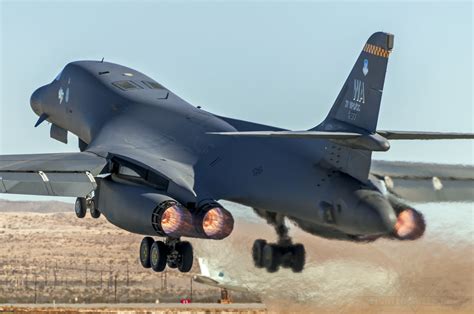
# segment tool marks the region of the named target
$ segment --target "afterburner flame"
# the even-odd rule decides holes
[[[208,237],[221,239],[227,236],[232,232],[233,228],[233,219],[231,215],[224,208],[215,207],[207,211],[203,218],[202,223],[202,227],[204,232]]]
[[[220,209],[218,208],[213,208],[206,213],[203,219],[203,229],[207,236],[213,236],[219,232],[223,226],[224,218]]]
[[[420,238],[423,234],[425,230],[425,223],[422,214],[411,208],[407,208],[399,213],[397,219],[395,226],[395,234],[398,239],[405,240],[414,240]]]
[[[163,231],[167,234],[171,234],[177,231],[183,223],[184,213],[182,209],[176,205],[173,205],[173,206],[166,208],[161,217],[161,227]]]

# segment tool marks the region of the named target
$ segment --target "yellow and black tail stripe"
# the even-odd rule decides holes
[[[375,45],[369,44],[365,44],[363,51],[364,51],[371,54],[382,57],[387,58],[389,57],[390,51]]]

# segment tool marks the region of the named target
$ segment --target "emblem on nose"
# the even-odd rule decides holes
[[[59,102],[61,105],[64,98],[64,92],[62,88],[63,87],[61,87],[58,92],[58,96]]]

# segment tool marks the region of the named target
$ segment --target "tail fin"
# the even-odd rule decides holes
[[[327,117],[322,123],[312,130],[366,132],[373,133],[376,129],[384,83],[388,60],[389,55],[393,47],[394,37],[392,34],[377,32],[370,37],[364,47],[346,81]]]

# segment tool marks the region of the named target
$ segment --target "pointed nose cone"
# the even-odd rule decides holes
[[[35,90],[31,96],[30,100],[30,104],[33,111],[39,116],[43,113],[41,102],[42,87],[41,87],[36,90]]]

